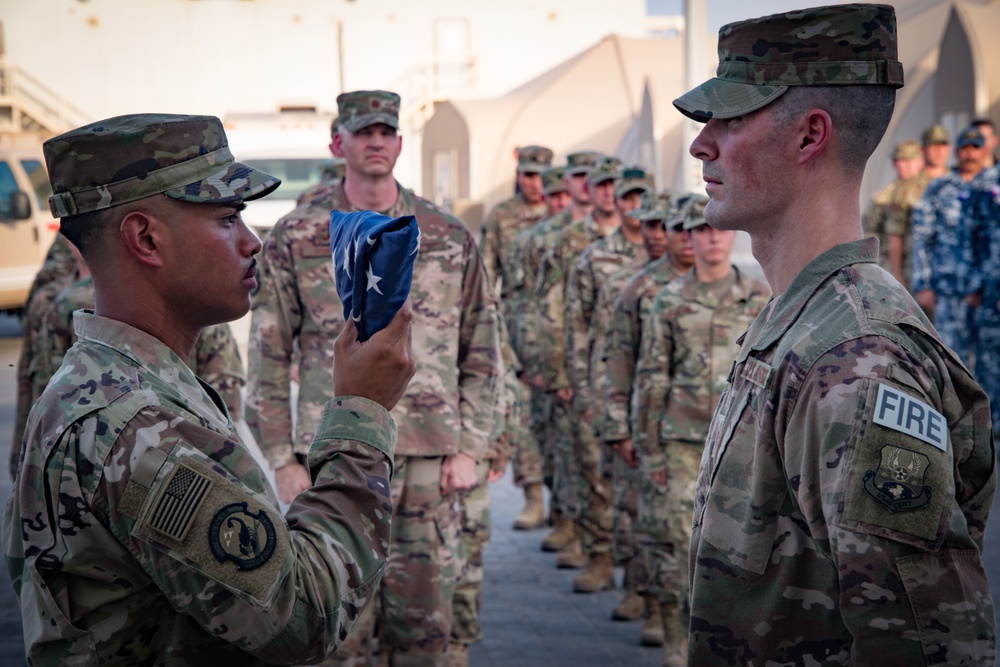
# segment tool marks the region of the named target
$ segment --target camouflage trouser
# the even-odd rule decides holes
[[[938,331],[943,342],[956,353],[965,364],[971,367],[971,359],[975,344],[975,309],[969,306],[964,297],[945,296],[937,295],[934,313],[934,326]]]
[[[605,475],[604,454],[605,449],[593,432],[591,425],[580,418],[578,410],[574,413],[573,446],[578,465],[578,473],[576,479],[576,487],[580,505],[579,525],[581,533],[581,544],[585,554],[610,553],[612,541],[612,516],[610,470]]]
[[[452,624],[452,604],[457,575],[459,548],[457,515],[454,496],[442,496],[440,489],[441,457],[422,458],[397,455],[394,460],[395,469],[391,483],[393,510],[390,552],[385,573],[376,602],[380,602],[379,627],[379,649],[390,656],[390,663],[396,667],[403,665],[444,667],[447,663],[447,653]],[[322,664],[349,667],[371,664],[371,639],[376,620],[375,614],[365,611],[331,661]]]
[[[491,534],[490,511],[490,498],[487,480],[489,461],[483,461],[477,464],[477,487],[459,496],[459,513],[461,556],[458,578],[453,599],[453,621],[451,635],[453,641],[466,644],[475,643],[483,637],[480,619],[481,597],[483,582],[483,553]]]
[[[514,484],[519,487],[543,482],[543,456],[540,442],[544,434],[545,416],[534,414],[541,409],[535,406],[537,402],[536,393],[544,393],[522,384],[522,393],[527,400],[525,402],[529,407],[521,412],[522,424],[520,436],[516,445],[513,460],[513,466]]]
[[[978,309],[975,377],[989,397],[993,429],[995,437],[1000,437],[1000,311],[995,300],[991,298]]]
[[[554,491],[554,482],[555,460],[552,443],[549,434],[552,418],[552,396],[544,390],[531,387],[529,397],[530,408],[529,413],[531,431],[534,436],[539,448],[542,476],[542,480],[550,491]],[[553,510],[558,510],[557,499],[553,493],[549,503]]]
[[[552,490],[553,506],[559,509],[565,517],[576,522],[580,518],[581,500],[577,493],[576,481],[579,475],[579,463],[574,450],[573,425],[576,419],[570,402],[562,401],[552,393],[550,396],[551,416],[546,435],[546,445],[551,453],[553,464],[553,485]]]
[[[639,470],[630,468],[618,454],[611,453],[610,459],[612,504],[613,508],[612,524],[613,546],[612,553],[616,565],[625,565],[637,557],[637,545],[634,527],[637,518],[641,477]]]
[[[688,573],[688,555],[693,516],[695,490],[704,444],[678,441],[668,441],[660,446],[666,446],[667,486],[656,485],[647,475],[643,475],[638,514],[639,536],[642,545],[641,554],[646,560],[650,592],[658,596],[663,604],[686,604],[689,590]]]

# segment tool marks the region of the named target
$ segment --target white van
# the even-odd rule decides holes
[[[328,148],[331,141],[331,124],[335,114],[317,112],[314,106],[281,107],[276,113],[230,113],[225,116],[224,123],[231,150],[237,160],[282,179],[282,183],[276,191],[259,200],[250,201],[242,215],[245,222],[262,238],[280,218],[294,209],[296,200],[307,189],[318,182],[324,169],[335,161]]]
[[[0,310],[19,310],[23,308],[31,285],[59,228],[59,221],[51,216],[48,203],[51,190],[43,158],[39,152],[12,148],[0,148]]]

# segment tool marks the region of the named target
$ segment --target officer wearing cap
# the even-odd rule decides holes
[[[516,236],[521,232],[532,227],[547,216],[548,208],[545,203],[542,173],[551,168],[552,151],[544,146],[531,145],[516,149],[516,195],[496,205],[483,222],[480,232],[480,248],[491,286],[495,287],[501,296],[501,306],[509,330],[514,325],[513,318],[520,315],[520,298],[524,280],[522,263],[510,264],[506,261],[519,255],[519,250],[514,249]],[[541,454],[537,444],[530,441],[523,443],[522,451],[514,459],[514,483],[523,489],[526,504],[514,521],[514,529],[524,530],[539,528],[545,524]]]
[[[942,177],[948,173],[948,161],[951,155],[951,141],[947,129],[939,124],[934,124],[923,131],[921,138],[922,151],[924,159],[924,171],[929,181]]]
[[[635,413],[636,420],[630,420],[631,397],[635,367],[641,343],[642,331],[648,319],[652,300],[662,286],[687,273],[693,265],[694,258],[689,234],[682,229],[683,219],[676,211],[689,197],[674,198],[669,192],[647,194],[641,209],[634,214],[642,223],[643,242],[649,260],[637,273],[630,266],[611,277],[599,297],[594,326],[602,319],[608,320],[600,365],[595,364],[592,383],[602,400],[602,407],[595,412],[595,422],[600,424],[599,438],[613,454],[611,465],[612,498],[616,509],[628,517],[630,533],[623,536],[616,522],[615,541],[624,539],[634,552],[632,563],[636,585],[642,597],[642,614],[644,622],[640,635],[640,644],[647,646],[661,646],[664,638],[659,596],[650,590],[648,560],[644,550],[638,519],[639,490],[642,482],[635,454],[633,431],[644,431],[648,413]],[[613,618],[621,618],[627,598],[613,614]]]
[[[568,206],[571,200],[565,181],[566,171],[565,166],[556,166],[542,172],[543,198],[547,208],[547,217],[551,217],[559,214]]]
[[[617,158],[604,157],[586,174],[587,188],[593,207],[589,216],[554,233],[545,245],[549,248],[537,285],[539,300],[538,336],[541,362],[540,367],[545,388],[553,397],[553,412],[565,416],[571,425],[571,439],[561,441],[567,446],[557,458],[556,483],[560,488],[575,487],[576,506],[570,514],[576,522],[580,540],[580,549],[566,553],[557,564],[587,567],[573,582],[574,591],[590,593],[614,587],[611,552],[609,488],[601,473],[600,452],[588,423],[583,423],[577,418],[584,411],[575,409],[573,402],[573,388],[569,378],[567,365],[569,358],[566,344],[565,297],[569,278],[581,254],[594,241],[614,234],[621,225],[621,215],[616,205],[615,192],[621,180],[623,165]]]
[[[4,519],[4,551],[22,611],[27,656],[31,664],[247,664],[315,662],[332,652],[371,598],[384,570],[390,524],[381,490],[389,481],[396,429],[389,413],[414,371],[409,356],[409,309],[362,348],[351,324],[337,343],[337,366],[332,380],[339,398],[330,402],[312,446],[311,488],[294,503],[295,523],[286,523],[263,470],[241,443],[220,396],[186,367],[202,328],[243,316],[249,307],[260,243],[239,217],[245,201],[268,195],[280,181],[234,160],[218,117],[140,114],[100,121],[48,140],[43,148],[54,193],[49,202],[65,236],[79,249],[93,274],[96,310],[75,313],[77,341],[31,413],[20,468]]]
[[[601,362],[594,357],[598,349],[600,333],[593,328],[599,290],[619,268],[627,265],[636,270],[646,260],[641,231],[641,222],[632,214],[640,208],[644,194],[655,192],[653,175],[638,165],[622,169],[620,178],[614,184],[614,203],[621,223],[615,232],[589,243],[572,266],[567,280],[564,301],[566,372],[574,395],[573,408],[579,425],[578,436],[580,448],[599,461],[606,458],[600,446],[598,425],[594,421],[594,398],[598,389],[592,384],[594,365]],[[613,616],[633,616],[632,610],[639,610],[637,563],[630,567],[631,554],[623,550],[617,553],[608,553],[610,560],[602,555],[600,568],[592,565],[574,581],[574,589],[581,593],[601,590],[604,586],[606,572],[615,564],[625,567],[625,597],[612,613]],[[611,466],[601,462],[596,470],[604,478],[600,485],[588,484],[586,505],[588,514],[601,518],[592,523],[613,529],[615,513],[612,506]],[[597,193],[594,199],[596,217],[603,194]]]
[[[915,141],[901,141],[894,147],[892,158],[897,177],[894,181],[875,194],[863,218],[863,225],[866,233],[879,239],[880,255],[879,264],[905,286],[909,286],[911,271],[910,249],[912,244],[912,206],[920,199],[930,180],[923,168],[924,162],[920,144]]]
[[[715,228],[746,230],[775,298],[739,340],[740,351],[708,433],[696,490],[690,561],[691,604],[688,655],[665,664],[719,665],[768,663],[779,664],[994,664],[995,640],[993,608],[982,560],[983,536],[996,485],[995,460],[986,396],[903,287],[877,265],[877,241],[863,238],[858,202],[865,164],[887,128],[903,73],[897,58],[895,10],[885,5],[850,4],[808,9],[730,24],[720,29],[718,76],[674,101],[680,112],[705,124],[689,151],[701,162],[709,198],[704,217]]]
[[[742,334],[768,301],[770,291],[766,284],[743,274],[729,262],[736,231],[713,228],[705,223],[704,211],[708,198],[696,194],[677,211],[684,231],[691,236],[695,257],[694,269],[666,286],[654,297],[635,370],[634,401],[637,414],[645,412],[648,428],[635,439],[636,457],[640,471],[639,530],[651,575],[649,586],[660,606],[666,658],[674,660],[685,657],[680,653],[688,624],[687,556],[696,480],[711,417],[726,386],[726,377],[738,351],[732,340]]]
[[[587,150],[569,153],[564,171],[564,182],[570,201],[564,210],[521,233],[515,241],[514,247],[522,247],[523,284],[521,288],[524,295],[520,317],[509,321],[511,339],[522,365],[519,378],[531,387],[533,431],[539,443],[543,460],[543,476],[551,480],[550,519],[554,529],[542,540],[542,550],[561,551],[568,549],[568,560],[562,560],[562,567],[582,567],[582,557],[579,551],[575,524],[570,518],[576,510],[575,491],[570,483],[560,489],[557,484],[556,462],[562,459],[561,453],[570,450],[568,436],[572,427],[568,414],[552,408],[553,397],[543,381],[542,367],[547,352],[543,347],[547,340],[540,339],[539,282],[544,261],[550,251],[549,245],[563,228],[588,216],[592,207],[586,181],[587,173],[603,156],[600,152]]]
[[[421,248],[415,262],[411,291],[414,313],[413,355],[418,369],[393,414],[400,432],[390,493],[394,527],[388,568],[379,593],[387,602],[381,605],[379,649],[397,664],[443,664],[448,654],[458,541],[458,516],[455,510],[456,493],[477,485],[476,465],[482,461],[501,409],[502,369],[498,305],[484,271],[474,237],[462,222],[401,186],[392,173],[403,143],[398,129],[400,97],[390,91],[354,91],[338,95],[339,126],[333,138],[334,153],[345,158],[345,177],[324,195],[307,202],[279,220],[266,239],[261,255],[261,287],[254,297],[249,352],[250,383],[247,400],[247,421],[276,474],[279,497],[287,503],[307,486],[307,444],[320,423],[324,403],[331,397],[328,379],[334,339],[345,324],[330,265],[330,211],[373,210],[394,218],[414,214],[421,231]],[[369,661],[375,614],[367,614],[335,656],[337,661]],[[297,360],[300,382],[293,429],[290,372]]]
[[[989,170],[985,170],[990,154],[984,136],[976,127],[969,127],[960,133],[956,141],[957,166],[954,171],[932,182],[914,211],[913,274],[913,289],[917,303],[933,314],[934,324],[946,344],[959,355],[968,366],[972,363],[975,341],[975,309],[979,306],[982,277],[980,262],[976,261],[979,224],[970,193],[984,186],[988,180]]]

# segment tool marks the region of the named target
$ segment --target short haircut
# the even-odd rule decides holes
[[[992,119],[983,117],[979,117],[972,120],[970,125],[979,128],[983,126],[988,126],[992,129],[994,134],[996,134],[996,125]]]
[[[121,212],[120,207],[115,206],[110,208],[102,209],[60,219],[60,232],[78,248],[85,261],[89,264],[91,259],[99,255],[100,249],[105,242],[104,238],[113,222]]]
[[[775,120],[782,124],[788,124],[810,109],[817,108],[825,110],[830,116],[839,138],[840,158],[845,167],[862,173],[866,164],[884,135],[892,116],[895,102],[895,89],[887,86],[864,85],[850,86],[793,86],[772,104]]]

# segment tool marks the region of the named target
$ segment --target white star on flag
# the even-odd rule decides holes
[[[366,272],[366,277],[368,284],[367,290],[374,289],[378,294],[383,295],[382,291],[378,288],[378,284],[383,278],[375,275],[372,266],[370,262],[368,269]]]

